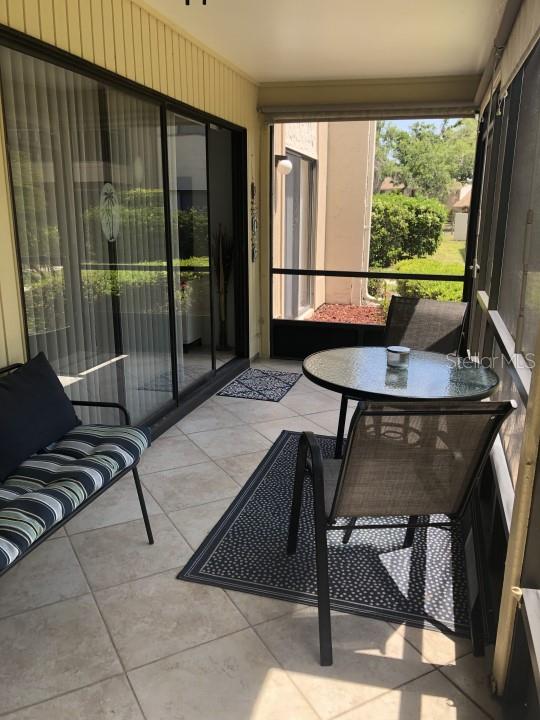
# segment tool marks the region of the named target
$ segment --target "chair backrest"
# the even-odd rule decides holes
[[[396,516],[442,514],[458,517],[464,509],[471,491],[480,474],[492,444],[503,421],[516,406],[511,402],[492,402],[470,401],[459,402],[419,401],[395,403],[360,403],[351,421],[346,450],[342,462],[331,512],[331,520],[337,517]]]
[[[390,303],[385,336],[385,345],[404,345],[415,350],[424,350],[443,353],[457,353],[458,351],[468,304],[463,302],[446,302],[434,300],[393,296]]]

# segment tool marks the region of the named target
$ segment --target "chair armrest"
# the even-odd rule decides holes
[[[322,452],[316,440],[313,432],[309,431],[305,431],[300,435],[298,454],[299,461],[306,469],[308,466],[314,483],[319,482],[324,483]]]
[[[126,425],[130,425],[131,423],[130,416],[126,408],[122,405],[118,403],[110,402],[93,401],[71,400],[73,406],[79,406],[90,407],[107,408],[111,408],[119,410],[124,417]]]
[[[319,446],[316,440],[313,432],[309,431],[303,431],[300,438],[299,445],[299,449],[308,451],[311,457],[312,461],[319,462],[321,463],[321,469],[322,467],[322,454]]]

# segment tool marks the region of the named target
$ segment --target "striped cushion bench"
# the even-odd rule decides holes
[[[6,570],[37,543],[61,524],[114,481],[131,470],[135,473],[135,468],[143,452],[150,444],[150,433],[148,429],[128,426],[80,425],[69,432],[58,442],[23,462],[0,486],[0,573]],[[138,494],[141,498],[138,476],[135,476]]]

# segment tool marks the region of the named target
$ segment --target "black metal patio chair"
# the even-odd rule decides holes
[[[384,340],[384,346],[406,346],[413,350],[436,352],[447,354],[459,354],[463,348],[465,328],[469,304],[465,302],[440,301],[428,299],[392,296],[388,312]],[[356,399],[344,394],[341,399],[337,437],[336,456],[340,456],[342,439],[344,434],[348,402]]]
[[[416,527],[451,526],[462,520],[500,426],[516,405],[511,402],[458,402],[423,401],[398,403],[359,403],[351,422],[344,459],[324,459],[313,432],[304,432],[300,437],[289,529],[287,552],[293,555],[296,551],[304,481],[309,476],[313,485],[318,598],[320,665],[332,665],[332,658],[327,531],[339,529],[350,534],[350,524],[337,523],[338,518],[405,517],[401,523],[355,525],[356,528],[405,528],[404,546],[411,546]],[[476,608],[470,608],[473,645],[478,628]],[[439,522],[421,521],[420,516],[443,515],[448,519]]]
[[[443,353],[458,353],[462,337],[468,306],[467,302],[458,302],[440,301],[428,299],[392,296],[388,313],[385,335],[385,345],[403,345],[415,350],[422,350]]]

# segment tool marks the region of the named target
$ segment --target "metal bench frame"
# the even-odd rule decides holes
[[[117,474],[111,481],[84,500],[76,509],[46,531],[23,553],[16,558],[9,566],[0,571],[0,577],[12,569],[20,561],[45,541],[91,503],[114,485],[119,480],[129,473],[133,474],[135,485],[149,544],[155,544],[137,466],[138,460],[134,465],[127,468]],[[72,406],[77,406],[101,408],[110,408],[118,410],[123,417],[126,425],[131,425],[130,416],[126,408],[118,403],[93,401],[71,400]],[[0,369],[0,376],[14,371],[22,367],[23,363],[15,363]]]

